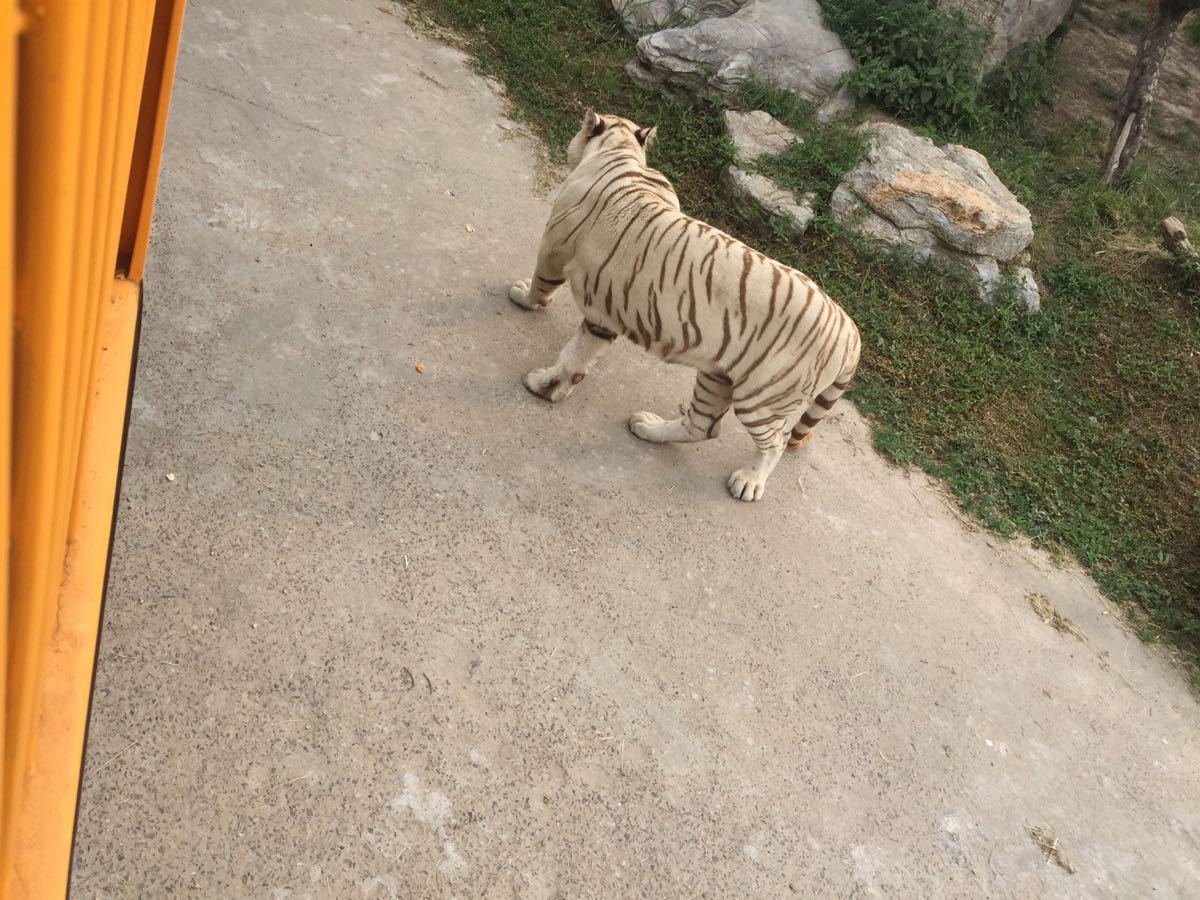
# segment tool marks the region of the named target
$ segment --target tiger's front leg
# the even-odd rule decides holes
[[[651,412],[636,412],[629,418],[629,428],[637,438],[653,443],[693,442],[715,438],[719,434],[721,420],[732,403],[732,387],[729,379],[726,375],[698,372],[690,404],[679,418],[667,420]]]
[[[590,369],[615,340],[616,334],[584,320],[561,352],[553,366],[532,370],[525,376],[523,383],[529,391],[553,403],[562,400],[583,380]]]
[[[517,281],[510,289],[509,298],[514,304],[529,310],[541,309],[549,305],[555,292],[566,282],[563,253],[553,246],[547,246],[545,235],[539,251],[532,283],[524,280]]]

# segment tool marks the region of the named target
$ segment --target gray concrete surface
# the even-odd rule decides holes
[[[1122,629],[1118,616],[1081,574],[969,527],[925,478],[891,468],[870,449],[869,429],[849,405],[820,428],[810,448],[781,462],[763,503],[737,504],[723,486],[747,445],[732,419],[718,442],[652,447],[625,432],[631,410],[671,410],[690,394],[690,377],[620,344],[566,404],[553,409],[520,388],[521,373],[552,358],[576,320],[569,301],[540,316],[519,312],[503,296],[511,280],[528,275],[548,202],[535,195],[537,149],[505,120],[502,101],[459,52],[416,35],[377,0],[209,0],[189,4],[154,235],[134,413],[99,663],[73,875],[75,897],[1092,897],[1195,897],[1200,883],[1200,764],[1196,706],[1178,672]],[[1029,593],[1040,592],[1079,627],[1081,639],[1053,630],[1029,609]],[[1027,829],[1050,828],[1074,873],[1046,859]]]

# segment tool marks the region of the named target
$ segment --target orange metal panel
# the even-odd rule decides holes
[[[62,896],[66,890],[79,775],[133,356],[142,267],[183,5],[183,0],[28,0],[20,43],[13,40],[19,17],[13,0],[0,0],[0,117],[0,239],[0,558],[4,606],[0,611],[0,685],[3,697],[0,772],[0,898]],[[138,278],[115,281],[120,252],[127,262],[136,258]]]
[[[17,796],[21,803],[16,824],[14,854],[20,879],[11,885],[9,896],[35,898],[66,896],[77,795],[104,584],[106,575],[140,300],[140,285],[118,278],[102,308],[94,380],[90,393],[79,472],[80,493],[76,497],[54,629],[44,657],[45,676],[39,700],[36,727],[38,738]]]
[[[62,416],[63,398],[68,389],[67,362],[72,301],[71,239],[77,221],[78,173],[76,154],[82,139],[88,14],[50,15],[59,11],[50,6],[29,11],[27,32],[22,37],[18,61],[17,212],[14,313],[13,471],[12,524],[6,700],[4,828],[0,850],[1,889],[8,891],[11,879],[18,879],[13,852],[18,807],[14,788],[20,784],[31,752],[43,653],[47,644],[46,623],[56,595],[64,551],[66,505],[57,492],[60,450],[72,441]]]
[[[159,0],[155,8],[149,55],[137,135],[134,150],[118,255],[118,270],[133,280],[140,280],[143,276],[152,215],[173,83],[185,5],[185,0]]]
[[[16,45],[18,24],[16,4],[0,0],[0,775],[4,770],[5,750],[3,741],[5,710],[2,699],[5,695],[7,679],[8,564],[10,507],[12,397],[12,323],[15,158]],[[3,810],[4,779],[0,776],[0,810]]]

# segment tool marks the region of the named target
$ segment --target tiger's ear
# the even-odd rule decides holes
[[[637,140],[642,147],[648,150],[650,147],[656,135],[656,125],[648,128],[640,128],[635,133]]]
[[[585,113],[583,121],[582,128],[589,137],[595,137],[599,135],[604,131],[605,125],[603,121],[592,109],[588,108]]]

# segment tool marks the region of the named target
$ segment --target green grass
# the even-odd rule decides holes
[[[1105,99],[1115,103],[1121,97],[1121,90],[1102,78],[1095,79],[1094,85],[1098,93]]]
[[[1133,34],[1140,35],[1148,23],[1148,19],[1145,16],[1128,9],[1122,9],[1117,12],[1114,22],[1118,30],[1127,34]]]
[[[1015,302],[982,308],[971,286],[890,257],[838,229],[820,209],[814,226],[799,244],[773,233],[726,201],[718,177],[732,154],[715,105],[690,106],[632,85],[622,70],[633,49],[612,15],[596,0],[416,0],[414,13],[460,34],[483,71],[502,80],[516,109],[560,160],[586,105],[659,127],[651,162],[675,180],[684,208],[815,277],[858,320],[867,349],[851,397],[874,422],[877,447],[897,463],[914,465],[946,480],[961,505],[1001,534],[1024,533],[1041,545],[1073,551],[1110,597],[1127,603],[1136,628],[1150,639],[1168,635],[1195,660],[1200,657],[1200,303],[1196,274],[1152,252],[1157,220],[1174,213],[1196,228],[1200,215],[1198,174],[1147,151],[1131,182],[1119,189],[1097,187],[1097,161],[1107,135],[1093,126],[979,128],[953,136],[986,154],[998,174],[1031,210],[1037,227],[1032,266],[1044,279],[1043,311],[1028,317]],[[819,128],[806,105],[752,85],[735,102],[773,112],[808,138],[773,163],[773,174],[797,189],[827,191],[862,150],[847,122]]]

